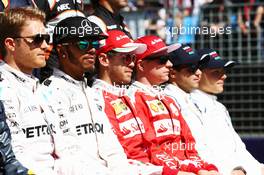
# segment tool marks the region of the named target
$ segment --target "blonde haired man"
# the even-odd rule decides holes
[[[7,117],[7,122],[9,126],[12,138],[12,144],[14,152],[18,160],[26,167],[33,170],[36,174],[40,175],[53,174],[54,159],[52,155],[53,151],[53,145],[51,136],[52,126],[46,122],[46,118],[38,99],[38,79],[32,75],[32,69],[37,68],[44,67],[46,63],[44,53],[48,46],[49,36],[45,32],[44,22],[45,20],[45,15],[39,10],[31,8],[18,8],[14,9],[10,9],[1,16],[0,27],[0,50],[4,61],[1,61],[0,66],[1,77],[0,88],[0,99],[3,103],[5,108],[5,113]]]

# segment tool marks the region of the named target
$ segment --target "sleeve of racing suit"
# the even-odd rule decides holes
[[[10,174],[16,172],[16,173],[25,174],[27,173],[28,169],[22,166],[20,162],[15,157],[14,153],[17,152],[18,155],[23,156],[23,149],[21,149],[19,145],[17,145],[14,150],[14,146],[12,149],[11,142],[12,140],[10,130],[14,132],[15,138],[18,137],[24,137],[22,136],[17,134],[17,132],[22,132],[22,130],[17,128],[18,124],[18,121],[16,120],[19,116],[18,107],[18,100],[14,94],[16,93],[14,91],[12,94],[12,89],[7,86],[1,84],[0,91],[0,101],[1,99],[0,108],[0,134],[1,138],[0,143],[0,154],[1,154],[4,165],[5,172]]]
[[[233,126],[231,120],[229,113],[224,105],[221,104],[221,105],[227,115],[223,116],[228,124],[230,129],[230,132],[233,132],[234,139],[236,144],[236,153],[239,154],[240,159],[238,160],[243,167],[247,172],[249,174],[253,174],[260,175],[261,173],[261,165],[249,152],[246,148],[245,144],[244,143],[241,139],[237,132],[235,131]]]
[[[147,165],[141,163],[133,160],[129,161],[128,160],[124,151],[124,150],[119,142],[117,137],[114,133],[112,129],[109,121],[105,113],[102,109],[101,104],[96,104],[94,103],[96,102],[91,100],[92,98],[90,98],[89,101],[90,106],[92,115],[96,114],[96,117],[93,117],[94,121],[96,121],[99,123],[103,123],[103,134],[99,135],[98,133],[97,137],[100,157],[101,156],[107,163],[107,165],[111,172],[116,175],[121,175],[125,174],[138,175],[140,174],[145,175],[156,175],[161,174],[162,168],[162,167],[149,164]],[[97,100],[96,101],[103,100],[98,98],[102,98],[102,96],[94,96],[93,99],[97,98]]]
[[[6,174],[16,173],[21,174],[26,174],[27,170],[27,169],[20,164],[21,163],[16,160],[14,153],[12,149],[11,142],[11,136],[10,131],[7,125],[6,121],[6,117],[4,112],[4,108],[2,102],[0,102],[0,148],[1,164],[1,166],[2,164]]]

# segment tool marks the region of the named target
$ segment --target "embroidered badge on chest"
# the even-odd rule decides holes
[[[120,129],[122,133],[124,136],[124,138],[129,138],[142,133],[145,133],[145,131],[143,123],[138,117],[134,118],[133,118],[119,124]]]
[[[159,100],[156,99],[151,101],[146,101],[148,108],[149,108],[152,115],[154,117],[161,114],[168,114],[168,112],[166,108],[163,103]]]
[[[129,108],[127,106],[121,99],[119,99],[112,101],[111,104],[114,109],[116,116],[117,119],[121,118],[121,117],[126,115],[130,113],[131,112]]]

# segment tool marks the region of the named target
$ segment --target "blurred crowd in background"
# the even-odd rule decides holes
[[[221,54],[226,57],[238,58],[240,62],[262,62],[264,58],[263,50],[264,7],[264,3],[259,0],[175,0],[168,0],[164,1],[158,0],[129,0],[129,6],[124,9],[123,12],[134,38],[142,35],[151,34],[157,35],[164,39],[167,44],[178,42],[184,44],[189,44],[196,48],[203,47],[212,47],[218,49]],[[88,2],[86,5],[87,11],[91,10]]]

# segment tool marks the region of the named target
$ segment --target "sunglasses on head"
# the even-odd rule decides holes
[[[46,34],[37,34],[32,36],[27,36],[21,37],[23,36],[15,37],[13,38],[19,38],[17,39],[21,38],[24,39],[28,38],[32,39],[31,41],[27,40],[26,41],[31,44],[40,45],[45,41],[48,45],[50,41],[50,35]]]
[[[111,56],[114,56],[118,54],[122,55],[120,57],[122,58],[123,62],[126,66],[130,65],[133,61],[134,64],[136,60],[136,55],[134,54],[125,53],[120,53],[111,51],[107,53],[107,54]]]
[[[145,60],[149,60],[150,61],[155,60],[159,60],[159,64],[166,64],[169,59],[169,56],[165,56],[163,55],[161,56],[152,56],[145,58]]]

